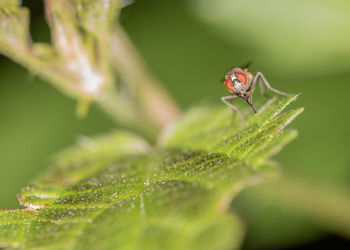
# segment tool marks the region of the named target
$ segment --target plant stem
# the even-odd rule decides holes
[[[123,80],[129,84],[135,84],[134,89],[135,87],[136,96],[139,107],[146,116],[160,129],[170,122],[176,119],[180,114],[180,110],[164,89],[161,86],[154,76],[148,70],[129,39],[121,27],[117,26],[111,38],[111,60],[117,72],[119,73]]]
[[[179,116],[180,111],[166,92],[146,68],[140,57],[121,27],[117,26],[114,30],[110,27],[114,27],[119,1],[109,1],[114,4],[107,8],[96,2],[91,7],[92,1],[45,0],[45,7],[47,19],[52,33],[52,45],[33,43],[28,38],[28,11],[20,6],[9,14],[0,13],[0,22],[5,28],[0,31],[0,52],[14,59],[54,85],[67,95],[78,100],[78,114],[82,116],[87,112],[89,101],[96,101],[100,106],[114,121],[139,133],[151,141],[155,141],[158,133],[165,125]],[[112,71],[112,62],[122,80],[119,89],[114,87],[115,77]]]

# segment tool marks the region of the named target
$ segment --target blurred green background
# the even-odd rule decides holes
[[[350,144],[348,96],[350,92],[350,1],[307,0],[303,1],[254,0],[242,1],[216,0],[138,0],[122,10],[120,21],[151,70],[163,83],[180,107],[184,109],[199,101],[204,100],[220,103],[220,97],[227,94],[220,82],[227,68],[253,61],[252,72],[262,71],[273,86],[287,92],[302,93],[296,105],[305,107],[305,112],[291,125],[299,130],[299,137],[276,157],[285,171],[340,188],[350,194]],[[79,135],[91,135],[109,130],[116,125],[94,106],[87,117],[81,120],[75,116],[76,103],[64,96],[50,85],[33,76],[20,66],[1,56],[0,65],[0,139],[0,208],[18,207],[16,193],[47,166],[56,152],[73,143]],[[349,243],[344,239],[327,233],[327,229],[318,226],[295,212],[260,197],[256,197],[247,190],[233,203],[247,224],[247,237],[244,247],[248,249],[295,249],[292,247],[327,249],[328,244],[338,250]],[[42,1],[23,0],[23,4],[29,7],[32,13],[31,30],[34,41],[50,41],[50,33],[44,20]]]

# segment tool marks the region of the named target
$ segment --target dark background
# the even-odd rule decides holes
[[[296,105],[305,107],[305,112],[291,125],[299,130],[299,137],[276,157],[286,171],[340,188],[348,193],[350,189],[349,115],[350,71],[350,16],[350,4],[345,1],[233,1],[220,0],[216,1],[139,0],[122,10],[120,21],[151,70],[161,81],[180,107],[184,109],[201,100],[220,102],[220,96],[228,94],[220,82],[227,68],[253,61],[252,72],[262,71],[274,87],[287,92],[302,93]],[[18,207],[15,194],[49,164],[51,157],[58,151],[74,143],[78,135],[91,135],[111,129],[116,125],[94,106],[85,119],[78,119],[75,114],[76,103],[64,96],[50,85],[32,75],[20,66],[1,56],[0,61],[0,170],[0,208]],[[259,213],[245,209],[245,205],[239,205],[240,199],[244,204],[244,196],[237,199],[237,208],[247,222],[248,233],[244,248],[285,249],[309,249],[313,247],[320,249],[345,249],[349,244],[344,238],[333,235],[300,215],[274,204],[262,202],[256,206],[261,208]],[[50,42],[50,34],[43,15],[42,1],[23,0],[23,4],[29,7],[32,13],[31,30],[34,41]]]

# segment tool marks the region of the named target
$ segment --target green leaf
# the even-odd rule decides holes
[[[82,138],[79,145],[68,150],[57,156],[51,169],[37,179],[20,193],[19,200],[27,209],[5,210],[0,212],[0,246],[33,249],[43,248],[48,249],[230,249],[239,247],[244,231],[241,221],[234,212],[229,211],[231,201],[238,192],[251,184],[275,178],[278,174],[276,163],[268,160],[297,134],[292,130],[280,132],[302,109],[286,112],[286,108],[297,96],[293,96],[278,103],[271,101],[256,115],[249,119],[247,128],[243,129],[240,122],[226,106],[202,106],[192,109],[180,120],[164,131],[159,147],[151,147],[142,139],[128,133],[119,131],[94,139]]]

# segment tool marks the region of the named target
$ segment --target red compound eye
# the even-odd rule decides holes
[[[247,79],[245,74],[240,72],[236,73],[236,75],[237,79],[238,78],[241,83],[245,85],[247,83]]]
[[[234,92],[235,91],[229,78],[225,81],[227,82],[225,83],[227,88],[230,92]]]

